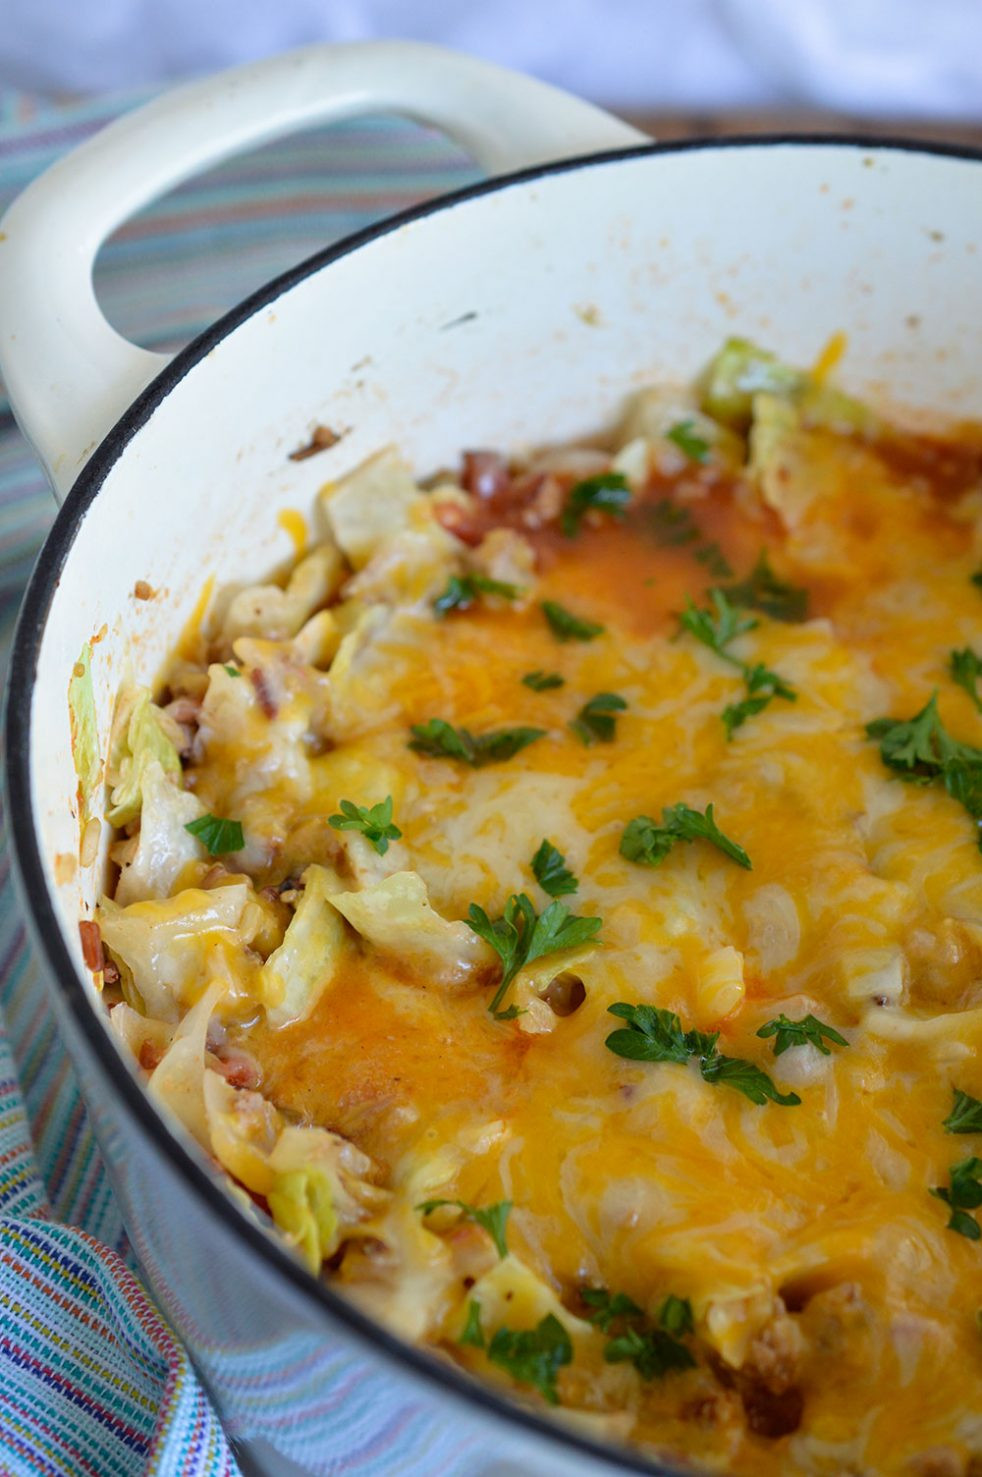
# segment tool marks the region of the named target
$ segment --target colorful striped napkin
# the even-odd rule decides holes
[[[0,1475],[9,1477],[133,1477],[146,1473],[201,1477],[239,1472],[232,1449],[181,1345],[143,1289],[69,1065],[54,1033],[12,888],[9,856],[0,837]],[[96,288],[112,322],[149,348],[175,349],[258,284],[334,239],[415,202],[468,182],[474,170],[446,140],[394,120],[373,120],[306,134],[259,150],[200,179],[144,212],[107,245],[97,265]],[[319,1452],[315,1468],[326,1473],[463,1475],[469,1463],[457,1436],[420,1414],[365,1406],[341,1369],[345,1406],[334,1449]],[[54,510],[49,491],[15,426],[0,388],[0,661],[3,665],[21,591]],[[28,98],[0,95],[0,211],[39,171],[141,98],[134,97],[57,107]]]

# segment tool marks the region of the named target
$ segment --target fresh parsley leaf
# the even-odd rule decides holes
[[[836,1030],[822,1022],[810,1013],[798,1021],[791,1021],[783,1013],[769,1021],[756,1032],[757,1037],[764,1039],[774,1036],[774,1057],[779,1056],[793,1046],[810,1045],[827,1057],[831,1052],[826,1040],[842,1047],[849,1046],[847,1040]]]
[[[768,1076],[756,1065],[748,1061],[719,1054],[715,1054],[700,1061],[700,1071],[705,1081],[713,1085],[721,1083],[737,1090],[757,1105],[762,1105],[768,1100],[784,1106],[800,1105],[801,1098],[794,1092],[782,1094]]]
[[[475,764],[477,751],[474,738],[465,728],[458,729],[443,719],[433,718],[424,723],[412,725],[413,739],[408,746],[415,751],[430,756],[456,759],[469,764]]]
[[[726,705],[721,714],[721,719],[724,725],[727,739],[731,741],[735,731],[742,726],[749,718],[758,714],[768,706],[771,700],[771,695],[766,696],[748,697],[736,703]]]
[[[713,610],[699,609],[689,597],[686,609],[678,617],[682,629],[688,632],[726,661],[742,669],[744,664],[728,653],[726,647],[739,636],[757,627],[758,623],[754,618],[742,616],[730,602],[725,592],[718,588],[714,588],[709,592]]]
[[[732,656],[726,648],[737,637],[756,627],[758,623],[755,619],[740,616],[725,590],[714,587],[709,593],[714,608],[710,610],[699,609],[689,598],[686,610],[679,616],[680,626],[726,661],[740,669],[746,685],[747,695],[742,701],[726,705],[721,715],[728,741],[732,739],[733,733],[751,717],[759,713],[776,697],[795,702],[798,694],[785,679],[765,665],[744,663]]]
[[[711,445],[696,431],[696,423],[691,417],[673,424],[665,433],[666,439],[673,443],[690,460],[703,464],[708,460]]]
[[[694,557],[697,561],[705,566],[709,574],[717,578],[727,578],[733,574],[732,568],[716,541],[712,541],[693,551]]]
[[[503,761],[512,757],[522,749],[545,735],[546,730],[524,726],[492,731],[476,738],[476,758],[474,762],[479,766],[489,763]]]
[[[759,663],[754,665],[744,665],[743,670],[748,696],[739,703],[726,705],[721,715],[728,741],[732,739],[734,731],[743,725],[747,718],[761,712],[776,697],[793,702],[797,700],[797,691],[776,672]]]
[[[560,674],[553,672],[548,672],[538,669],[525,675],[521,679],[522,683],[531,689],[538,692],[559,688],[565,685],[565,680]]]
[[[712,803],[708,805],[704,814],[684,804],[677,804],[663,809],[663,823],[660,827],[650,816],[638,816],[628,823],[622,836],[619,849],[622,856],[641,865],[656,866],[663,860],[676,842],[706,839],[744,868],[751,869],[752,864],[745,850],[721,831],[715,823]]]
[[[942,773],[950,750],[955,747],[945,730],[937,710],[937,692],[935,691],[926,705],[910,721],[885,717],[866,724],[866,735],[880,740],[880,751],[884,764],[900,773],[903,778],[916,783],[928,783]]]
[[[545,892],[554,898],[574,893],[578,888],[578,880],[571,870],[566,867],[564,855],[547,839],[543,840],[532,858],[531,866],[536,879]]]
[[[569,724],[570,729],[588,746],[597,741],[612,742],[615,736],[616,720],[611,714],[626,710],[628,704],[620,695],[601,691],[581,707],[578,714]]]
[[[692,545],[689,551],[696,560],[705,566],[710,574],[718,578],[727,578],[734,572],[716,541],[705,543],[700,529],[688,508],[677,505],[666,497],[645,509],[645,524],[657,543],[663,547],[683,548]]]
[[[477,1300],[471,1299],[468,1304],[467,1321],[458,1341],[462,1346],[471,1346],[483,1349],[486,1344],[481,1322],[481,1306]]]
[[[594,1311],[588,1314],[588,1321],[605,1333],[609,1331],[611,1324],[619,1318],[644,1316],[643,1310],[627,1295],[623,1293],[611,1294],[606,1288],[586,1288],[581,1291],[582,1300]]]
[[[954,1101],[951,1112],[941,1125],[947,1132],[960,1134],[982,1132],[982,1101],[957,1089],[953,1089]]]
[[[631,1326],[621,1335],[608,1341],[604,1351],[604,1362],[614,1363],[630,1361],[644,1380],[661,1378],[671,1372],[695,1367],[696,1361],[685,1345],[664,1330],[655,1328],[643,1333]]]
[[[982,818],[982,750],[956,741],[946,732],[937,710],[937,691],[921,711],[908,721],[882,717],[866,725],[866,735],[880,741],[881,760],[904,780],[911,783],[924,784],[940,779],[950,795],[962,805],[977,824]],[[978,843],[982,850],[982,835]]]
[[[781,580],[772,569],[766,549],[763,549],[749,576],[744,580],[725,588],[723,592],[733,605],[755,609],[774,619],[790,623],[801,623],[808,616],[809,594],[807,589],[793,586]]]
[[[680,1298],[672,1293],[666,1297],[659,1313],[659,1322],[666,1331],[677,1336],[694,1333],[694,1323],[693,1312],[690,1300]]]
[[[631,1060],[684,1063],[694,1056],[705,1081],[713,1085],[723,1084],[740,1092],[759,1106],[769,1100],[784,1106],[799,1105],[801,1100],[796,1093],[782,1094],[765,1072],[749,1061],[720,1054],[717,1047],[718,1033],[704,1033],[694,1030],[685,1031],[677,1014],[657,1007],[619,1002],[608,1008],[611,1014],[628,1022],[627,1028],[612,1032],[605,1040],[605,1046],[617,1055]]]
[[[242,672],[238,667],[231,664],[223,664],[225,672],[232,678],[238,678],[242,676]]]
[[[625,1293],[612,1294],[604,1288],[583,1289],[582,1299],[593,1310],[588,1320],[607,1334],[617,1325],[604,1350],[605,1361],[611,1363],[630,1361],[645,1380],[663,1376],[671,1371],[694,1367],[696,1361],[679,1337],[692,1333],[694,1328],[691,1305],[688,1300],[669,1295],[662,1305],[656,1326],[647,1318],[643,1310]]]
[[[606,1037],[605,1046],[617,1055],[630,1060],[683,1063],[689,1060],[692,1051],[687,1033],[683,1030],[679,1017],[674,1013],[662,1008],[645,1004],[633,1005],[623,1002],[619,1002],[609,1007],[609,1013],[628,1022],[627,1027],[616,1030]]]
[[[440,1207],[452,1206],[460,1210],[464,1219],[477,1224],[491,1236],[500,1258],[504,1259],[508,1254],[506,1235],[507,1220],[512,1208],[512,1202],[508,1200],[498,1202],[486,1207],[477,1207],[461,1200],[445,1199],[428,1199],[415,1207],[426,1217]]]
[[[370,807],[361,806],[345,799],[339,801],[340,813],[328,817],[328,824],[336,830],[352,830],[361,832],[380,856],[387,852],[390,841],[400,839],[403,832],[392,822],[393,800],[391,795]]]
[[[555,1384],[560,1368],[571,1363],[573,1355],[572,1343],[564,1326],[553,1314],[547,1314],[534,1329],[515,1331],[502,1326],[496,1331],[487,1347],[488,1360],[503,1369],[519,1382],[536,1388],[551,1406],[560,1404]]]
[[[450,576],[446,588],[433,602],[433,609],[438,615],[442,616],[453,610],[467,610],[484,594],[494,595],[509,600],[516,600],[523,592],[517,585],[500,581],[476,573]]]
[[[624,475],[616,472],[608,472],[580,481],[571,489],[561,519],[561,527],[565,537],[574,537],[578,534],[583,517],[590,510],[608,512],[617,517],[623,517],[631,497],[630,487]]]
[[[222,819],[208,813],[187,824],[183,828],[201,842],[212,856],[223,855],[241,850],[244,844],[243,826],[238,820]]]
[[[465,728],[457,728],[441,719],[435,718],[425,723],[412,725],[413,738],[408,745],[412,750],[431,757],[448,758],[476,767],[508,759],[525,747],[545,735],[546,730],[524,726],[490,731],[482,735],[475,735]]]
[[[982,1206],[982,1159],[975,1156],[970,1156],[949,1169],[950,1188],[939,1187],[931,1189],[930,1193],[946,1203],[952,1212],[946,1227],[972,1240],[979,1240],[982,1235],[978,1222],[969,1212]]]
[[[700,531],[689,509],[674,503],[667,497],[655,503],[647,512],[647,523],[657,543],[663,547],[681,547],[700,540]]]
[[[541,915],[537,915],[530,899],[523,893],[509,897],[502,918],[492,921],[481,907],[471,903],[466,922],[498,955],[502,965],[502,978],[488,1009],[498,1019],[511,1019],[518,1013],[514,1006],[504,1013],[498,1010],[511,983],[521,968],[546,955],[579,946],[595,937],[602,926],[602,919],[573,916],[566,906],[556,901],[548,905]]]
[[[982,712],[982,701],[977,690],[977,682],[982,673],[982,659],[970,647],[959,650],[952,650],[950,654],[950,674],[954,682],[966,691],[978,711]]]
[[[540,606],[553,633],[559,641],[566,642],[573,640],[588,641],[604,633],[605,629],[603,625],[577,617],[560,604],[553,601],[546,601]]]

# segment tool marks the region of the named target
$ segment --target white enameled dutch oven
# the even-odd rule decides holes
[[[109,832],[81,843],[66,690],[83,643],[95,637],[92,666],[102,739],[121,680],[152,681],[210,576],[252,583],[292,552],[276,511],[311,506],[317,487],[393,441],[424,471],[453,462],[461,447],[561,440],[602,426],[640,382],[690,379],[727,334],[744,333],[805,364],[836,329],[848,333],[845,381],[860,395],[928,406],[951,417],[982,413],[982,166],[971,151],[849,140],[768,138],[659,146],[594,108],[527,79],[423,45],[388,43],[310,49],[185,87],[112,126],[33,184],[7,213],[0,241],[0,363],[17,416],[64,503],[31,580],[15,642],[7,707],[8,809],[24,903],[48,971],[50,1004],[71,1050],[129,1230],[154,1294],[187,1343],[250,1472],[324,1472],[328,1432],[395,1392],[425,1423],[450,1422],[468,1447],[467,1473],[539,1477],[655,1468],[537,1418],[379,1330],[306,1273],[227,1197],[200,1156],[156,1114],[108,1033],[82,959],[77,925],[99,894]],[[104,237],[148,200],[233,152],[318,121],[388,111],[427,121],[455,137],[496,179],[410,212],[321,253],[253,295],[170,362],[123,341],[102,318],[92,290],[91,265]],[[304,462],[287,460],[317,422],[351,429],[336,447]],[[341,1357],[358,1377],[350,1411],[323,1400]],[[133,597],[140,579],[159,593],[150,601]]]

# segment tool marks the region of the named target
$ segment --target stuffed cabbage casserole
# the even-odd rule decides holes
[[[693,1468],[757,1474],[982,1474],[982,854],[982,441],[971,427],[930,435],[889,424],[830,384],[831,352],[808,374],[743,340],[729,341],[692,391],[644,390],[609,436],[513,456],[477,450],[422,484],[392,448],[322,490],[297,562],[260,587],[221,587],[153,692],[131,684],[120,693],[105,768],[118,878],[81,930],[115,1032],[136,1058],[149,1090],[223,1171],[250,1213],[270,1220],[308,1266],[397,1333],[590,1433]]]

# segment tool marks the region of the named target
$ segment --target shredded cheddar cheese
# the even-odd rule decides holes
[[[186,642],[145,752],[119,727],[106,776],[143,809],[115,844],[121,882],[98,916],[118,995],[111,1022],[150,1073],[152,1087],[238,1182],[265,1195],[283,1236],[355,1301],[409,1339],[443,1350],[482,1380],[673,1462],[746,1475],[982,1472],[982,1260],[969,1166],[982,1132],[946,1128],[955,1092],[982,1099],[982,856],[979,845],[982,725],[970,688],[951,679],[951,652],[982,647],[982,441],[972,432],[929,441],[886,426],[827,383],[839,344],[811,378],[733,340],[695,397],[645,393],[609,446],[549,451],[516,468],[484,452],[426,491],[390,451],[326,490],[302,560],[284,583],[241,592],[204,624],[198,664]],[[914,719],[935,693],[942,738],[891,767],[876,722]]]

